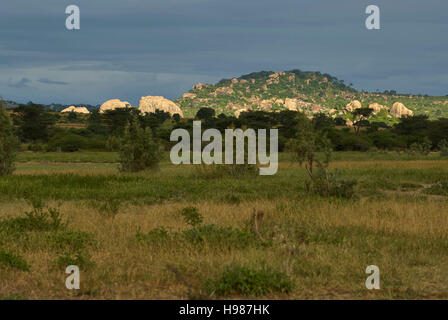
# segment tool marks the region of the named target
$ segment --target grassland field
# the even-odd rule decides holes
[[[325,198],[305,193],[306,171],[289,160],[288,154],[281,154],[278,173],[272,176],[218,177],[201,175],[194,165],[172,166],[167,155],[159,170],[132,174],[118,172],[117,153],[104,152],[44,153],[22,152],[18,158],[17,169],[13,175],[0,178],[0,299],[206,299],[222,298],[347,299],[448,299],[448,159],[432,154],[428,156],[412,156],[396,153],[368,153],[346,152],[336,153],[330,169],[338,171],[343,177],[357,180],[356,199]],[[71,263],[81,267],[81,290],[67,290],[65,267]],[[370,264],[380,267],[381,290],[366,290],[366,270]],[[265,212],[258,235],[252,231],[251,219],[254,209]],[[182,212],[192,212],[201,222],[191,224]]]

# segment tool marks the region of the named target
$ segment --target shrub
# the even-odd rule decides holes
[[[86,232],[78,231],[71,231],[66,230],[62,231],[56,231],[49,234],[45,237],[51,246],[60,249],[70,249],[75,251],[79,251],[87,247],[95,244],[95,240],[92,234]]]
[[[437,195],[442,195],[447,196],[448,194],[448,181],[442,181],[440,182],[439,182],[426,189],[425,190],[424,192],[428,194]]]
[[[209,279],[205,281],[203,288],[209,295],[224,296],[236,295],[251,296],[256,296],[265,295],[271,293],[287,293],[291,291],[294,285],[292,280],[284,273],[275,271],[269,268],[255,269],[235,265],[226,268],[224,272],[216,279]]]
[[[159,244],[163,244],[167,243],[172,240],[172,236],[171,235],[164,227],[159,227],[161,228],[156,228],[152,230],[151,230],[146,234],[139,232],[136,234],[137,240],[146,242],[150,244],[158,245]]]
[[[45,145],[35,142],[32,143],[28,145],[28,150],[31,151],[36,152],[40,152],[45,151],[48,147],[45,146]]]
[[[189,225],[193,227],[195,227],[202,224],[203,218],[201,214],[199,212],[197,208],[193,207],[186,207],[180,211],[181,216],[183,217],[185,222]]]
[[[230,227],[224,227],[212,224],[197,227],[183,231],[181,234],[181,238],[195,245],[201,245],[205,244],[222,248],[235,248],[240,249],[263,244],[255,236],[254,234],[248,231]]]
[[[152,131],[149,127],[144,130],[138,123],[135,119],[125,127],[124,136],[120,150],[120,170],[127,172],[136,172],[148,169],[157,169],[161,156],[160,145],[153,138]]]
[[[424,142],[418,143],[417,142],[410,145],[408,152],[411,155],[415,155],[415,154],[427,156],[430,153],[431,149],[431,145],[429,142],[425,141]]]
[[[0,221],[0,230],[11,234],[18,233],[20,234],[24,232],[31,231],[54,231],[66,228],[66,223],[63,222],[59,210],[54,208],[47,208],[46,210],[42,207],[36,206],[30,211],[25,213],[25,217],[21,217],[9,218]]]
[[[101,214],[106,217],[110,218],[114,218],[119,212],[121,204],[121,200],[110,198],[112,199],[109,199],[101,205],[98,209]]]
[[[441,156],[443,157],[447,157],[448,155],[448,141],[447,139],[443,139],[439,142],[438,146],[440,153]]]
[[[316,173],[306,184],[306,190],[310,193],[314,193],[324,197],[334,197],[350,199],[356,197],[355,187],[358,181],[354,180],[346,179],[341,178],[338,171],[333,172],[329,172],[326,170],[319,169]]]
[[[30,267],[28,263],[20,256],[10,252],[4,250],[0,248],[0,268],[12,268],[17,269],[23,271],[30,271]]]
[[[55,259],[54,263],[57,268],[65,270],[66,267],[70,265],[75,265],[79,267],[80,269],[85,271],[90,269],[94,267],[95,263],[91,260],[90,255],[79,251],[74,254],[72,254],[68,252],[66,252]]]
[[[15,167],[14,163],[16,156],[16,151],[18,147],[18,139],[14,136],[13,132],[13,128],[11,120],[2,100],[0,100],[0,176],[9,175],[14,171]]]
[[[241,249],[253,246],[265,245],[269,243],[261,241],[251,232],[244,229],[240,229],[229,227],[222,227],[214,224],[208,225],[199,225],[199,220],[194,217],[194,227],[180,232],[169,232],[163,227],[156,228],[151,230],[145,234],[139,231],[136,235],[137,240],[153,245],[161,245],[166,244],[172,241],[179,243],[188,243],[196,246],[200,246],[204,245],[228,249]],[[191,221],[189,217],[188,221]]]
[[[121,145],[120,141],[121,142],[119,138],[113,135],[109,135],[107,139],[105,145],[106,150],[109,151],[119,151]]]
[[[12,295],[0,297],[0,300],[27,300],[27,297],[25,295],[21,294],[12,294]]]
[[[47,151],[52,151],[73,152],[78,151],[81,149],[87,149],[88,140],[84,137],[73,133],[62,132],[53,136],[48,142]]]

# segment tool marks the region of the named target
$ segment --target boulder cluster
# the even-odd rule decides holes
[[[180,117],[183,117],[183,113],[178,105],[172,101],[161,96],[146,96],[141,98],[138,109],[143,113],[154,113],[158,110],[163,111],[170,113],[170,115],[179,114]],[[100,108],[100,113],[103,113],[108,110],[113,110],[121,108],[130,108],[131,104],[126,101],[122,101],[118,99],[112,99],[103,103]]]
[[[389,114],[398,118],[401,118],[407,116],[412,116],[414,115],[413,111],[409,110],[410,109],[406,108],[404,104],[399,102],[395,102],[390,109],[386,106],[378,104],[379,103],[373,103],[368,106],[368,108],[373,109],[373,114],[377,114],[378,113],[382,110],[387,110]],[[350,102],[350,103],[346,105],[345,110],[347,112],[352,112],[357,109],[362,108],[362,106],[361,102],[357,100],[354,100]]]

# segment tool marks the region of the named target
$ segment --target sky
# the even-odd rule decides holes
[[[173,100],[179,97],[197,83],[214,83],[220,80],[262,70],[283,71],[295,69],[328,73],[354,85],[355,89],[372,91],[395,90],[402,93],[448,95],[448,1],[443,0],[180,0],[0,0],[0,94],[4,99],[22,102],[74,104],[100,104],[108,99],[119,98],[137,106],[141,96],[160,95]],[[376,5],[380,8],[381,30],[367,30],[365,26],[367,5]],[[68,15],[65,11],[68,5],[77,5],[80,9],[80,30],[67,30],[65,24]]]

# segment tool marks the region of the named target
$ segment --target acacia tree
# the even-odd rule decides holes
[[[344,198],[352,198],[356,197],[354,187],[356,184],[356,180],[350,180],[342,179],[337,172],[329,172],[329,166],[332,156],[332,148],[331,143],[326,136],[325,131],[314,129],[312,122],[302,114],[299,117],[296,137],[290,140],[287,147],[293,154],[296,160],[298,160],[299,164],[304,167],[308,174],[309,178],[305,183],[306,191],[310,193],[315,193],[324,196],[332,196]]]
[[[331,155],[332,151],[330,142],[322,131],[314,129],[312,122],[303,115],[299,115],[296,137],[292,139],[288,142],[287,149],[292,152],[294,158],[298,161],[300,166],[304,166],[311,180],[313,181],[315,177],[314,172],[315,167],[316,167],[327,172],[328,167],[331,159]]]
[[[16,154],[16,150],[18,145],[18,140],[14,133],[14,129],[11,120],[7,111],[6,110],[3,100],[0,100],[0,176],[9,175],[14,171],[15,167],[14,163]]]
[[[374,110],[370,108],[358,108],[360,109],[355,109],[352,114],[353,116],[353,121],[356,135],[357,133],[358,135],[361,127],[366,127],[370,125],[369,121],[367,120],[372,114]]]

